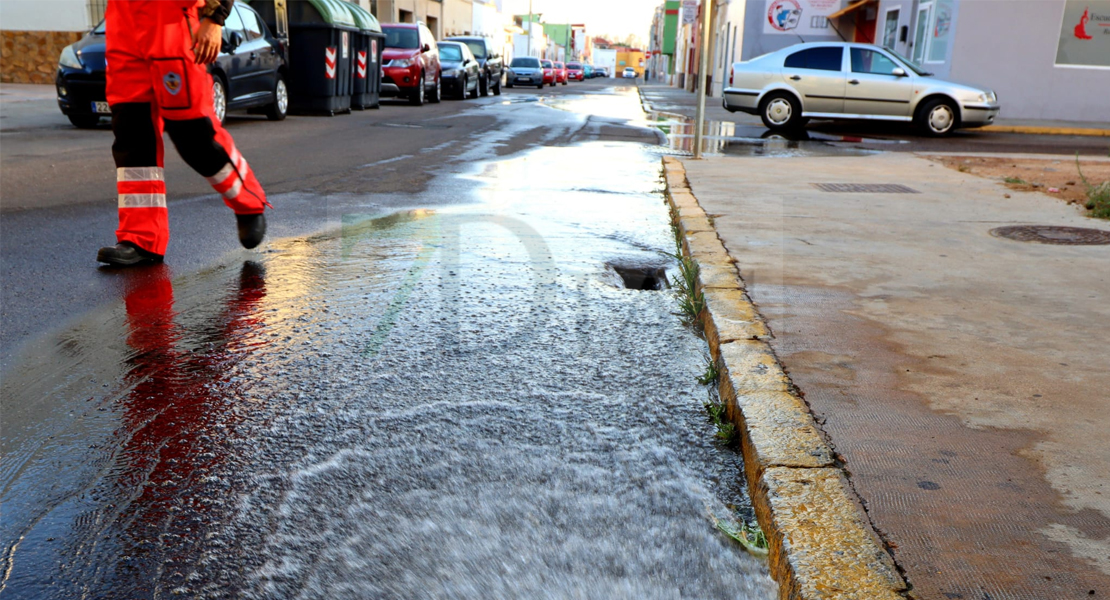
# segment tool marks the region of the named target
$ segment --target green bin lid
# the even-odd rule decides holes
[[[317,10],[325,22],[335,25],[343,25],[351,27],[356,27],[355,20],[349,9],[352,5],[340,0],[308,0]]]
[[[352,15],[357,26],[363,31],[370,31],[380,33],[382,32],[379,22],[371,13],[360,6],[352,2],[348,2],[347,8]]]
[[[374,17],[359,6],[340,0],[307,0],[316,10],[320,15],[323,21],[329,24],[357,28],[362,27],[361,23],[356,24],[356,17],[353,13],[352,8],[363,11],[372,21],[375,26],[375,31],[381,32],[380,26]],[[249,4],[252,0],[237,0]]]

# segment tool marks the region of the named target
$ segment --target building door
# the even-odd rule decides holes
[[[887,48],[892,50],[896,50],[896,46],[898,39],[898,32],[900,21],[900,8],[892,8],[887,11],[885,16],[883,34],[882,45]]]
[[[912,59],[918,65],[924,64],[929,37],[933,6],[931,2],[920,6],[918,10],[915,30],[913,54]]]

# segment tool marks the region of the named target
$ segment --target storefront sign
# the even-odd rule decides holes
[[[682,0],[682,6],[681,21],[682,25],[696,25],[698,9],[698,0]]]
[[[1066,0],[1056,60],[1058,66],[1110,68],[1110,0]]]
[[[825,35],[835,35],[829,25],[827,16],[843,8],[843,0],[766,0],[764,23],[764,34],[783,34],[804,36],[808,34]]]

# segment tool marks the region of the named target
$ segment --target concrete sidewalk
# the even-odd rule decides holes
[[[713,222],[773,333],[772,346],[840,456],[869,517],[911,585],[910,597],[981,599],[1101,598],[1110,595],[1110,441],[1108,340],[1110,336],[1110,246],[1039,245],[995,237],[989,231],[1006,225],[1053,225],[1110,230],[1110,223],[1088,219],[1072,208],[1042,194],[1013,192],[991,181],[960,173],[906,153],[865,157],[767,159],[726,157],[684,162],[690,188]],[[816,183],[901,184],[919,193],[830,193],[816,188]]]

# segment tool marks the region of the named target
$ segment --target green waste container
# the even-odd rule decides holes
[[[274,31],[279,31],[278,25],[283,19],[287,20],[289,35],[288,54],[290,113],[332,115],[350,112],[352,95],[356,38],[361,34],[350,9],[353,5],[341,0],[251,0],[251,5]]]
[[[359,30],[353,48],[354,58],[353,62],[351,107],[356,109],[379,108],[380,104],[381,76],[381,58],[384,47],[385,36],[379,23],[372,14],[356,4],[350,4],[348,7]]]

